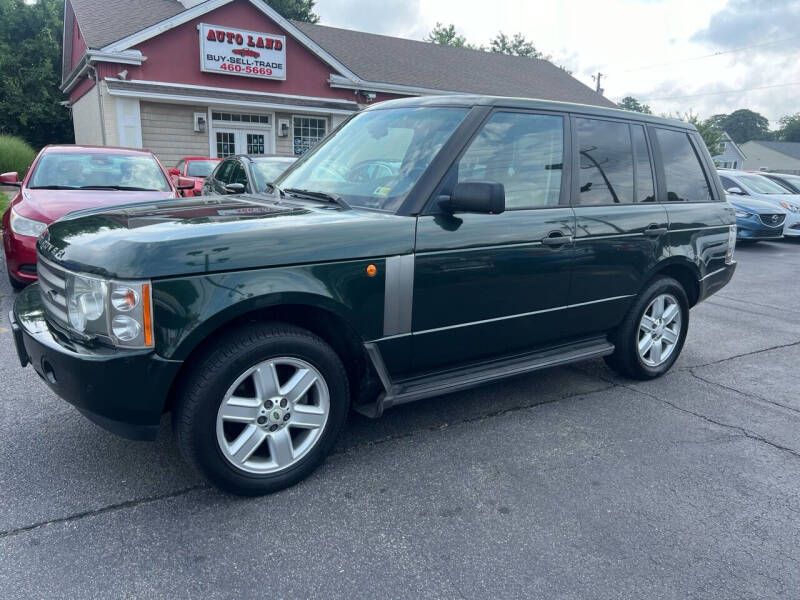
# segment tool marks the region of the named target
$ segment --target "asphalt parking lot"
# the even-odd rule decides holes
[[[286,491],[258,499],[235,499],[208,487],[182,462],[166,416],[157,443],[126,442],[98,428],[54,396],[30,369],[19,369],[6,317],[13,298],[3,271],[0,283],[0,598],[70,597],[213,598],[268,596],[279,598],[765,598],[800,597],[800,243],[784,242],[737,248],[738,270],[730,286],[692,311],[689,339],[674,371],[658,381],[639,383],[617,378],[599,361],[529,375],[484,388],[393,409],[376,422],[353,415],[336,452],[312,478]]]

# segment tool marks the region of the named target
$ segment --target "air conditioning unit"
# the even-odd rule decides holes
[[[193,120],[194,118],[194,132],[205,132],[207,127],[207,113],[194,113]]]

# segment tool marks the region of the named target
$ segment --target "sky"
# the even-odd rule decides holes
[[[490,3],[458,0],[318,0],[314,10],[321,18],[321,24],[421,40],[438,22],[455,24],[457,29],[471,43],[487,45],[499,30],[509,34],[521,32],[555,63],[566,67],[581,81],[594,88],[593,73],[603,72],[602,85],[605,95],[616,103],[628,94],[651,106],[654,113],[684,113],[691,111],[702,118],[743,108],[755,110],[767,117],[775,129],[781,116],[800,112],[800,0],[564,0],[555,3],[538,0],[494,0]]]

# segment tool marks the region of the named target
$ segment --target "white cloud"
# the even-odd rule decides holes
[[[620,0],[609,2],[583,0],[555,3],[533,2],[529,0],[495,0],[490,4],[457,0],[420,1],[318,0],[315,10],[321,16],[323,24],[420,39],[438,22],[451,23],[473,43],[486,44],[500,30],[510,34],[520,32],[586,84],[594,86],[591,75],[599,70],[606,74],[603,85],[607,96],[616,101],[629,94],[649,103],[656,112],[685,112],[691,109],[702,117],[745,107],[764,113],[774,126],[782,115],[800,111],[800,85],[742,92],[698,96],[709,93],[800,81],[800,63],[797,59],[800,47],[800,2],[793,0]],[[730,49],[788,38],[798,36],[792,42],[764,45],[748,50],[695,60],[689,59]],[[674,96],[692,96],[667,101]]]

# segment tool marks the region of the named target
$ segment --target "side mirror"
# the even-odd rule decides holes
[[[226,193],[231,194],[237,194],[244,193],[245,188],[244,184],[238,183],[229,183],[224,188]]]
[[[18,172],[8,172],[0,175],[0,183],[11,186],[20,187],[21,183],[18,177]]]
[[[176,183],[176,188],[180,190],[191,189],[195,188],[195,184],[194,180],[186,177],[182,177],[178,176]]]
[[[442,202],[442,208],[452,213],[461,212],[466,213],[499,214],[505,211],[505,193],[503,184],[497,182],[481,181],[470,181],[456,184],[449,199]]]
[[[742,196],[747,195],[741,188],[737,186],[734,186],[729,188],[725,191],[729,194],[738,195]]]
[[[180,170],[177,168],[171,168],[168,170],[168,174],[174,176],[180,176],[181,174]]]

